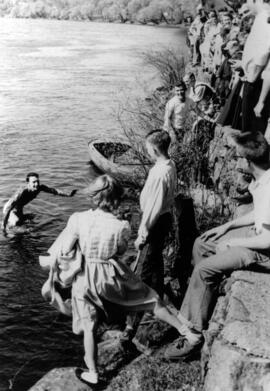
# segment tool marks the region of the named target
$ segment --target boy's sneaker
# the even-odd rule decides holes
[[[165,353],[165,357],[166,359],[179,361],[177,360],[184,360],[189,358],[196,353],[200,351],[203,344],[203,342],[202,338],[198,340],[195,342],[191,342],[187,339],[185,337],[181,337],[166,349]]]

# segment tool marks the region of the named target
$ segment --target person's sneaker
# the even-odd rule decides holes
[[[192,344],[189,340],[184,337],[181,337],[166,349],[165,354],[165,358],[169,359],[170,360],[183,360],[187,359],[196,353],[200,351],[204,340],[200,339]]]

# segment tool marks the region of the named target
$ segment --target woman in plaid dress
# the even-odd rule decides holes
[[[84,212],[75,213],[71,216],[65,229],[67,234],[62,249],[62,254],[68,254],[77,241],[85,259],[85,264],[82,272],[77,275],[72,284],[72,300],[73,332],[77,334],[84,333],[85,361],[89,371],[81,373],[81,379],[93,384],[98,383],[98,376],[96,364],[97,346],[95,339],[95,332],[97,324],[97,308],[108,314],[113,305],[127,312],[134,311],[153,311],[156,317],[168,323],[180,331],[182,325],[178,319],[168,311],[155,291],[145,284],[132,272],[130,268],[119,260],[119,256],[123,254],[127,248],[130,234],[130,227],[128,221],[120,220],[113,214],[119,206],[123,191],[119,184],[107,175],[102,175],[91,185],[90,194],[97,206],[96,210],[91,209]]]

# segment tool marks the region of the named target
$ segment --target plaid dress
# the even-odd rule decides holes
[[[130,227],[127,221],[117,219],[113,214],[98,209],[74,214],[70,217],[66,230],[66,246],[71,247],[77,240],[85,259],[84,269],[75,279],[72,285],[72,297],[73,331],[77,334],[83,331],[83,322],[87,322],[88,327],[95,325],[97,318],[97,308],[102,309],[107,315],[110,311],[110,303],[119,306],[127,312],[136,311],[152,310],[159,299],[157,293],[141,281],[131,270],[128,266],[118,260],[118,256],[124,253],[127,247],[130,234]]]

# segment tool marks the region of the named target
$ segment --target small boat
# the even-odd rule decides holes
[[[102,172],[110,175],[125,185],[132,185],[138,187],[142,187],[144,183],[151,165],[149,161],[141,152],[134,150],[128,140],[113,137],[113,139],[97,139],[91,140],[88,144],[90,158],[93,164]]]

